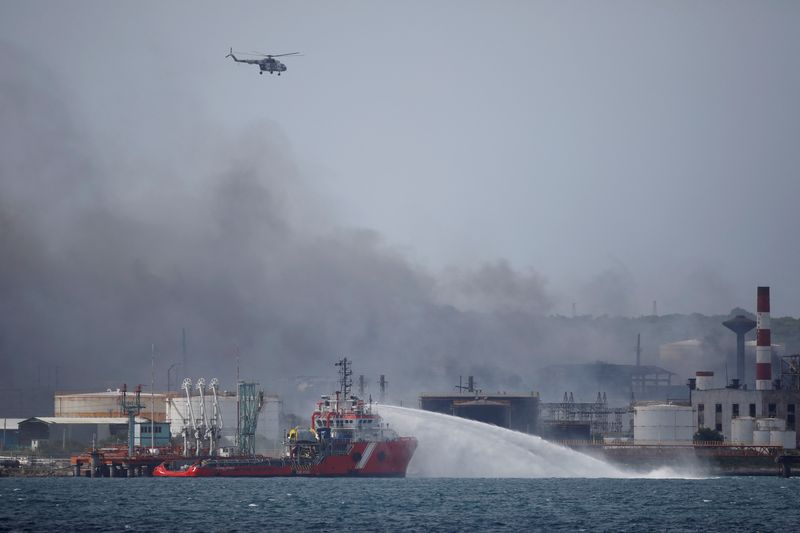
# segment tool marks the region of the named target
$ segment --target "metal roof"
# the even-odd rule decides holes
[[[589,363],[571,363],[550,365],[542,369],[542,372],[547,372],[555,370],[569,372],[573,372],[577,370],[595,370],[602,369],[612,371],[626,372],[637,375],[646,374],[667,374],[676,375],[676,374],[658,366],[648,365],[643,365],[612,363],[598,361]]]
[[[116,398],[122,395],[121,390],[108,390],[106,391],[84,393],[57,393],[53,396],[60,398],[85,398],[108,397]],[[140,391],[141,396],[165,396],[168,393],[160,392]],[[128,390],[127,395],[135,395],[135,391]]]
[[[496,406],[509,407],[510,402],[496,401],[484,399],[475,399],[473,400],[460,401],[454,403],[454,407],[468,407],[491,406]]]
[[[504,398],[518,399],[523,398],[538,398],[539,394],[535,391],[528,393],[511,393],[501,392],[489,393],[482,391],[478,391],[470,392],[466,391],[462,392],[454,391],[456,392],[424,392],[419,394],[419,397],[429,398],[434,397],[449,398],[470,399],[481,398],[485,399]]]
[[[128,417],[33,417],[23,420],[28,421],[37,420],[49,424],[64,424],[75,425],[88,424],[92,425],[105,424],[128,424]],[[142,417],[136,417],[135,420],[138,423],[150,423],[149,419]]]
[[[18,430],[19,423],[27,419],[21,418],[0,418],[0,429],[13,430]]]
[[[703,341],[699,339],[686,339],[684,340],[676,341],[669,343],[662,344],[661,346],[666,347],[700,347],[703,345]]]

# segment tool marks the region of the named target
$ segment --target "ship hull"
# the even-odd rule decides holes
[[[407,468],[418,443],[413,437],[402,437],[393,440],[374,442],[356,442],[351,444],[346,453],[325,455],[315,461],[305,462],[279,458],[214,458],[198,461],[182,469],[171,468],[167,463],[163,463],[154,469],[153,475],[161,477],[348,477],[405,477]]]

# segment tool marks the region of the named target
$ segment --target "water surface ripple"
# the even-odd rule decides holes
[[[453,479],[431,478],[383,479],[316,479],[294,478],[249,479],[166,479],[0,478],[0,531],[291,531],[698,531],[797,531],[800,480],[773,477],[743,478],[681,479]]]

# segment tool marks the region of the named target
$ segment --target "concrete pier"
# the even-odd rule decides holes
[[[776,462],[779,466],[780,471],[780,475],[785,478],[791,477],[792,473],[792,466],[800,466],[800,455],[792,455],[780,455],[776,458]]]

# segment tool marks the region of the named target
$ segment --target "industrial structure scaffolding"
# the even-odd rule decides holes
[[[560,422],[578,422],[589,423],[591,435],[619,435],[623,433],[623,424],[622,419],[625,414],[629,413],[630,409],[626,407],[614,408],[608,406],[606,394],[598,392],[596,402],[575,402],[573,392],[565,392],[562,402],[540,403],[541,420]]]
[[[792,355],[781,357],[781,377],[780,381],[781,385],[781,389],[785,390],[800,391],[800,354],[796,354]]]
[[[120,407],[122,412],[126,414],[128,418],[128,457],[134,457],[135,433],[135,418],[141,411],[144,407],[141,403],[141,385],[137,385],[133,399],[128,400],[127,391],[127,385],[124,383],[121,391]]]
[[[243,455],[255,455],[256,442],[255,441],[258,418],[264,402],[264,395],[263,391],[256,391],[257,382],[244,382],[240,381],[238,384],[238,409],[237,442],[239,453]]]
[[[634,394],[640,394],[644,393],[651,387],[658,387],[671,386],[673,373],[655,366],[641,365],[637,365],[631,370],[631,389]]]

